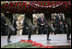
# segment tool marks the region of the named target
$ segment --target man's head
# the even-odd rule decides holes
[[[21,18],[19,17],[16,19],[19,21],[21,21]]]
[[[44,18],[44,14],[42,12],[40,15],[41,18]]]
[[[24,15],[20,15],[20,17],[23,21],[24,18]]]
[[[60,16],[62,16],[65,21],[65,15],[61,13],[60,12]]]
[[[19,17],[17,18],[19,21],[24,20],[24,15],[19,15]]]
[[[55,12],[54,15],[57,15]]]

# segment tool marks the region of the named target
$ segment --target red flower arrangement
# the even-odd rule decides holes
[[[29,9],[29,12],[31,12],[33,8],[34,10],[34,7],[38,7],[36,6],[29,8],[29,7],[31,3],[28,5],[26,5],[26,2],[13,2],[15,3],[11,2],[9,4],[7,3],[1,5],[1,12],[12,9],[17,10],[17,14],[18,13],[20,12],[20,9],[22,9],[21,12],[25,10],[27,9]],[[63,7],[71,8],[70,7],[72,6],[67,4],[72,2],[70,1],[59,1],[61,2],[57,1],[52,1],[54,2],[50,1],[30,1],[33,3],[40,4],[39,7],[43,6],[44,7],[52,7],[56,5],[60,3],[63,3],[64,6]],[[53,5],[54,3],[55,5]],[[23,10],[23,9],[24,9],[24,10]]]
[[[21,42],[25,42],[32,43],[32,46],[36,46],[42,48],[55,48],[57,47],[50,46],[46,45],[48,46],[43,45],[40,43],[36,43],[36,41],[28,40],[21,40]]]

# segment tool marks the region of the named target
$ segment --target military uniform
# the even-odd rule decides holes
[[[8,36],[7,41],[10,42],[10,40],[11,34],[15,32],[15,30],[12,24],[12,18],[9,17],[11,16],[5,13],[5,18],[7,26]]]

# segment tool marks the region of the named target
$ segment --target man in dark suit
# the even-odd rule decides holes
[[[65,22],[66,22],[66,26],[65,24],[67,36],[67,40],[72,40],[68,37],[70,37],[71,31],[71,19],[69,18],[67,18]]]
[[[59,20],[60,22],[59,14],[56,15],[55,24],[55,34],[59,33],[60,31],[60,27]]]
[[[64,23],[65,19],[63,14],[60,14],[61,19],[60,22],[61,20],[60,27],[62,29],[60,29],[63,34],[64,32]]]
[[[23,35],[27,35],[28,33],[28,28],[29,30],[28,25],[25,19],[23,21],[23,27],[24,25],[23,29],[23,33],[22,31]]]
[[[69,24],[67,22],[66,25],[66,30],[67,36],[67,40],[70,40],[69,35],[70,37],[71,29],[71,28]]]
[[[37,23],[39,27],[38,32],[39,30],[39,34],[44,33],[46,33],[46,22],[44,17],[43,16],[42,14],[41,17],[37,19]]]
[[[43,33],[47,33],[47,40],[52,40],[50,39],[49,38],[49,34],[50,36],[51,29],[46,20],[47,19],[45,19],[43,14],[40,15],[41,17],[37,19],[37,23],[39,27],[38,31],[39,30],[40,31],[39,34]]]

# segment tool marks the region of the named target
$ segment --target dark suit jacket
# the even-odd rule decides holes
[[[4,17],[1,17],[1,25],[5,25],[6,22]]]
[[[26,27],[28,27],[28,25],[25,19],[23,22],[23,27],[24,25],[23,30],[23,34],[27,34],[29,32],[25,32],[27,31]]]
[[[59,27],[60,25],[59,22],[60,20],[57,14],[55,21],[56,27],[60,28]]]
[[[5,27],[6,29],[6,24],[5,26],[6,22],[4,17],[1,17],[1,29],[4,30],[2,29],[6,30]]]
[[[57,23],[59,23],[59,18],[57,14],[55,21]]]
[[[65,19],[64,21],[63,16],[61,16],[61,21],[64,25],[65,21]]]
[[[44,17],[43,20],[43,22],[42,21],[41,18],[38,18],[37,21],[38,26],[41,26],[42,23],[44,23],[45,23],[46,26],[46,21]]]

